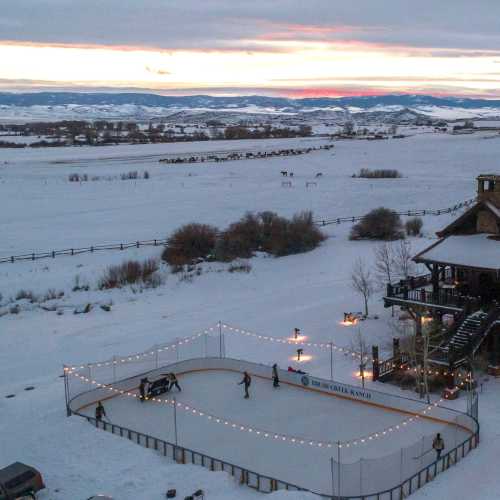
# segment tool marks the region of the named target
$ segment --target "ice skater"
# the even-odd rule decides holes
[[[276,363],[272,365],[272,374],[273,386],[274,388],[278,388],[280,387],[280,383],[278,372],[278,367]]]
[[[150,383],[147,377],[141,379],[139,387],[140,397],[140,401],[143,402],[146,400],[147,385]]]
[[[433,449],[436,451],[436,460],[438,460],[441,458],[441,454],[443,450],[445,447],[444,441],[442,438],[440,433],[437,433],[437,434],[432,444]]]
[[[176,375],[172,372],[168,374],[169,383],[168,392],[169,392],[173,389],[174,385],[178,390],[180,392],[181,392],[181,388],[178,383],[178,381]]]
[[[251,384],[251,376],[245,370],[243,378],[239,384],[237,385],[241,385],[244,384],[245,394],[244,398],[247,399],[250,397],[249,392],[249,388]]]
[[[98,403],[98,404],[95,409],[95,418],[97,422],[101,422],[103,418],[103,417],[107,417],[106,412],[103,405],[102,404],[100,400]]]

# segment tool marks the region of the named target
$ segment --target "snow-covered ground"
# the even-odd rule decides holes
[[[117,499],[159,500],[170,486],[187,495],[202,487],[210,500],[248,499],[260,496],[221,473],[214,474],[198,467],[176,465],[125,440],[97,431],[78,418],[65,418],[61,375],[63,363],[81,363],[141,351],[155,344],[190,335],[220,320],[252,330],[278,336],[288,336],[296,326],[313,341],[331,341],[349,347],[358,330],[340,325],[343,311],[361,310],[361,300],[350,288],[350,268],[358,256],[372,263],[374,243],[348,241],[349,225],[325,227],[328,239],[314,252],[276,259],[260,255],[250,260],[250,273],[229,273],[225,264],[205,264],[192,280],[162,268],[165,284],[157,289],[96,290],[97,281],[107,266],[131,258],[158,257],[162,249],[153,247],[0,265],[0,290],[3,305],[22,288],[44,295],[50,287],[66,293],[55,302],[65,314],[43,311],[23,300],[21,313],[0,316],[0,436],[0,466],[19,459],[42,469],[49,489],[39,496],[43,500],[84,499],[96,492],[110,493]],[[221,164],[163,165],[157,162],[161,154],[248,149],[261,150],[323,144],[319,139],[250,141],[46,150],[0,150],[0,255],[164,237],[181,224],[194,221],[225,226],[248,211],[273,210],[288,216],[300,210],[314,210],[316,218],[358,215],[381,205],[399,209],[447,207],[475,195],[475,175],[495,171],[500,149],[500,140],[484,140],[488,133],[463,136],[424,134],[400,140],[374,141],[338,141],[334,149],[303,156],[232,162]],[[485,479],[495,460],[500,386],[495,380],[485,381],[480,408],[483,444],[461,463],[415,494],[415,498],[463,498],[463,491],[470,491],[472,474]],[[394,334],[389,312],[383,309],[380,289],[371,300],[371,312],[380,316],[361,323],[360,329],[368,345],[379,344],[386,351]],[[248,358],[288,366],[294,352],[257,341],[244,345]],[[113,176],[131,170],[149,170],[149,180],[72,183],[67,180],[71,172]],[[410,240],[415,252],[429,244],[435,230],[447,224],[454,216],[425,217],[424,237]],[[361,168],[396,168],[404,174],[401,179],[371,180],[350,177]],[[304,369],[320,376],[329,376],[329,354],[310,349]],[[342,356],[335,358],[334,378],[359,385],[356,364]],[[498,487],[492,471],[486,480],[473,482],[475,498],[495,498]],[[88,303],[113,301],[111,313],[95,308],[88,314],[72,315],[73,308]],[[308,494],[278,492],[271,498],[293,500],[310,498]],[[293,188],[282,187],[280,170],[294,171]],[[76,276],[91,289],[73,293]],[[376,384],[379,389],[397,392],[397,388]],[[306,182],[315,180],[318,186],[306,188]]]

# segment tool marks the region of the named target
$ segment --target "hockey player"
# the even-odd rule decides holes
[[[249,394],[249,388],[251,384],[251,378],[249,374],[245,370],[243,378],[239,384],[237,385],[241,385],[244,384],[245,394],[244,398],[247,399],[250,397]]]
[[[278,368],[277,364],[275,362],[272,367],[272,373],[273,387],[276,388],[280,387],[279,381]]]

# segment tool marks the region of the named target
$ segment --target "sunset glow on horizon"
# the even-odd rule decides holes
[[[500,37],[494,23],[485,18],[483,32],[474,32],[459,14],[462,3],[458,1],[455,24],[441,16],[431,26],[425,14],[415,13],[415,24],[410,24],[405,10],[397,3],[385,11],[393,15],[383,16],[366,0],[358,0],[366,7],[361,12],[349,6],[336,7],[317,0],[311,2],[319,8],[314,11],[296,5],[291,11],[275,9],[258,1],[260,10],[239,2],[229,7],[224,3],[213,1],[202,4],[188,0],[182,4],[145,0],[143,10],[135,2],[110,0],[109,9],[87,10],[66,2],[56,2],[54,11],[46,12],[35,0],[28,0],[34,10],[38,9],[38,22],[33,24],[27,8],[8,5],[0,23],[0,90],[74,89],[78,88],[135,89],[151,90],[166,93],[185,92],[235,94],[265,93],[295,97],[370,95],[397,93],[500,97]],[[21,36],[15,26],[26,23],[26,30]],[[449,8],[433,7],[437,15],[439,10],[450,16]],[[100,2],[88,0],[97,7]]]
[[[171,51],[149,48],[56,46],[31,44],[0,43],[0,78],[2,86],[23,87],[23,82],[29,82],[29,86],[45,87],[58,86],[70,88],[77,86],[126,88],[131,87],[163,91],[189,89],[243,89],[263,88],[294,97],[303,97],[359,95],[374,95],[391,92],[430,93],[490,96],[500,95],[498,79],[490,76],[498,64],[496,56],[468,57],[466,52],[462,57],[428,55],[428,51],[409,49],[405,51],[379,47],[364,51],[350,44],[331,45],[319,42],[277,42],[251,41],[262,49],[258,51],[220,50],[204,51],[179,49]]]

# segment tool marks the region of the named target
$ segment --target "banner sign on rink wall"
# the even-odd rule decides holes
[[[322,390],[328,392],[346,396],[358,399],[371,400],[372,396],[370,392],[366,391],[342,384],[333,382],[329,382],[322,379],[317,379],[304,374],[301,379],[301,381],[304,386]]]

